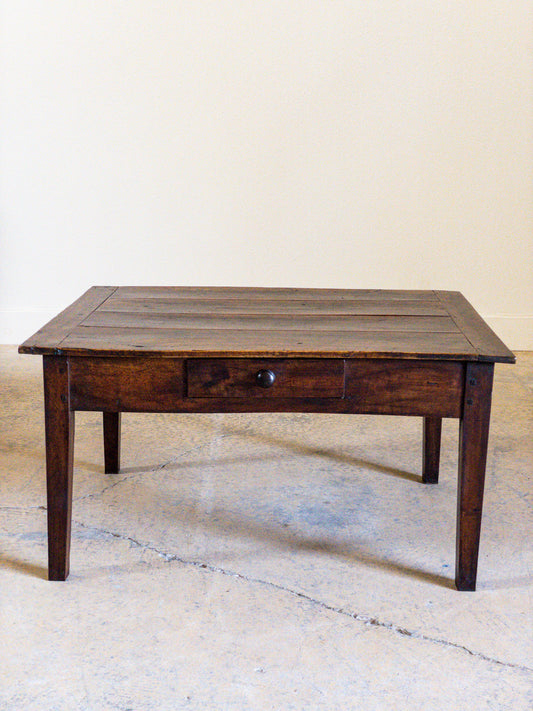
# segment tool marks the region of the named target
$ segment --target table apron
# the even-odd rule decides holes
[[[458,418],[462,415],[465,369],[465,364],[458,361],[437,361],[402,359],[344,359],[345,386],[343,397],[306,397],[304,392],[301,397],[188,397],[186,359],[147,357],[103,357],[69,356],[68,361],[70,399],[70,409],[75,410],[122,412],[318,412],[358,414],[408,415]]]

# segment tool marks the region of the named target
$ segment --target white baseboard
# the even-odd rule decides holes
[[[54,311],[44,310],[0,310],[0,344],[20,344],[59,312],[61,307]],[[491,327],[510,349],[519,351],[524,350],[533,350],[533,315],[514,316],[510,315],[484,316]]]

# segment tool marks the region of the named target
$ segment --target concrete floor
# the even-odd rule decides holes
[[[330,415],[123,415],[122,473],[104,475],[100,414],[77,412],[71,576],[65,584],[46,582],[46,520],[41,358],[17,355],[15,347],[0,347],[1,448],[0,475],[0,708],[49,710],[289,709],[514,709],[533,709],[533,516],[533,354],[521,354],[517,366],[497,365],[477,593],[457,593],[453,586],[458,421],[444,422],[440,485],[420,485],[421,419]]]

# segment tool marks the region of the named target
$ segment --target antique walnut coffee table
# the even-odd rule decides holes
[[[120,412],[313,412],[423,416],[423,483],[437,483],[442,417],[459,418],[458,504],[455,583],[459,590],[475,590],[494,362],[513,363],[516,359],[460,293],[444,291],[401,291],[268,288],[116,287],[93,287],[19,347],[19,353],[43,354],[46,444],[49,580],[64,580],[68,577],[72,499],[74,412],[80,410],[102,411],[106,473],[119,472]]]

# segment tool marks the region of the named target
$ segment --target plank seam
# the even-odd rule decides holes
[[[200,331],[216,331],[220,330],[225,331],[231,330],[236,331],[247,331],[255,333],[268,333],[269,329],[225,327],[219,324],[215,327],[207,326],[182,327],[169,325],[157,326],[159,325],[146,325],[142,326],[122,325],[84,324],[79,324],[74,329],[121,329],[142,330],[151,329],[155,330]],[[373,334],[393,333],[414,334],[439,334],[464,335],[461,330],[454,331],[438,330],[426,331],[403,329],[364,330],[334,329],[317,329],[308,333],[317,334],[325,333],[330,334],[358,333]],[[285,332],[301,332],[302,329],[280,328],[278,326],[277,330]]]
[[[75,329],[81,326],[82,321],[89,317],[98,309],[117,291],[118,287],[115,287],[113,291],[99,304],[91,311],[87,314],[83,316],[81,320],[74,326],[72,328],[59,342],[56,347],[59,349],[62,344],[65,340],[65,339],[69,337]]]
[[[474,350],[477,354],[479,361],[480,355],[480,351],[478,347],[474,344],[465,332],[452,313],[450,307],[441,299],[438,291],[434,290],[434,292],[438,299],[440,303],[441,303],[452,320],[458,328],[460,332],[470,344]]]

